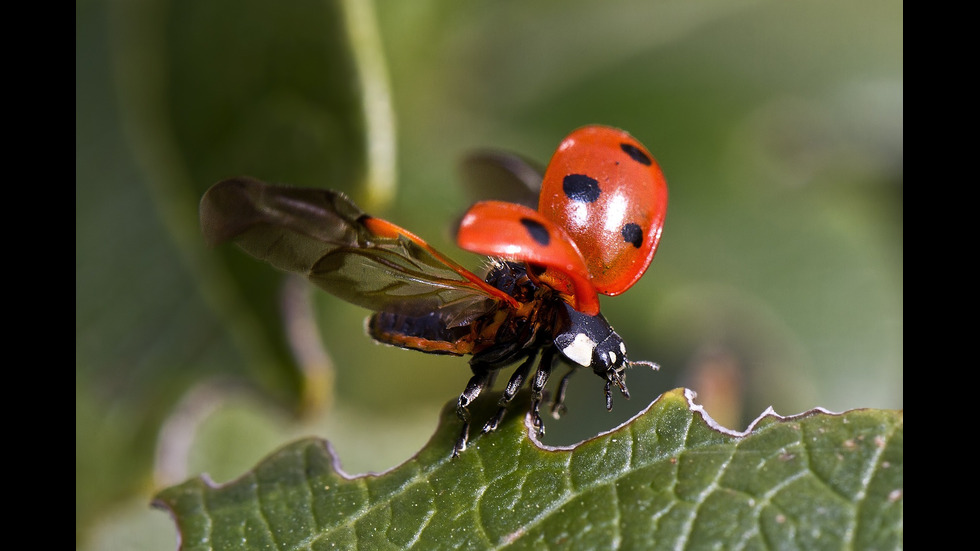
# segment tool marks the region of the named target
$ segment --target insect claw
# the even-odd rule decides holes
[[[629,399],[630,395],[624,379],[621,375],[617,374],[614,382],[619,389],[624,398]]]
[[[544,437],[545,431],[545,426],[540,414],[540,409],[541,397],[539,393],[532,401],[531,413],[533,426],[537,431],[537,436],[539,439]]]
[[[465,423],[469,423],[470,419],[470,415],[467,407],[469,402],[465,400],[463,396],[460,396],[457,406],[456,411],[457,417]]]
[[[482,430],[483,433],[488,433],[496,430],[506,413],[507,409],[503,406],[498,409],[496,414],[491,419],[487,421]]]
[[[575,368],[571,368],[563,377],[560,382],[553,401],[551,405],[551,414],[554,419],[559,419],[567,410],[564,403],[566,392],[570,377],[575,372]]]
[[[467,447],[469,427],[470,423],[466,421],[454,447],[451,457],[453,460],[461,454]]]

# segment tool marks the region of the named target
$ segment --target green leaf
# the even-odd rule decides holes
[[[622,426],[571,448],[547,448],[534,444],[519,416],[509,416],[497,432],[477,437],[458,459],[449,458],[460,424],[450,403],[435,436],[414,458],[384,474],[350,477],[342,472],[328,443],[307,438],[280,449],[238,480],[218,487],[199,477],[159,493],[154,504],[172,511],[181,535],[182,549],[361,549],[614,548],[632,549],[734,547],[745,549],[890,549],[903,543],[903,412],[865,409],[836,414],[819,409],[786,418],[767,411],[743,434],[721,428],[693,402],[693,392],[678,388],[661,396],[647,410]],[[492,400],[482,400],[475,415],[489,415],[495,406]]]

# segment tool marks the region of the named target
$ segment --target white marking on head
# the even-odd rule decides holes
[[[609,363],[611,364],[615,364],[616,362],[616,357],[617,359],[615,352],[611,351],[608,352]]]
[[[583,366],[587,367],[591,365],[592,357],[593,352],[597,344],[585,334],[579,333],[569,345],[562,349],[562,353],[569,359]]]
[[[626,354],[626,349],[625,342],[621,341],[620,344],[620,349],[623,355],[625,356]]]

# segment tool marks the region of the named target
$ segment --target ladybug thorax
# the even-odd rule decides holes
[[[564,304],[557,293],[551,288],[535,284],[527,273],[527,268],[524,264],[493,259],[490,264],[486,282],[505,292],[519,301],[517,308],[499,307],[473,324],[481,329],[474,350],[480,352],[492,347],[498,349],[504,358],[538,346],[551,341],[552,329],[557,323],[556,319],[562,310],[557,304]]]

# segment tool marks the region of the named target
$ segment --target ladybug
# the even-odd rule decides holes
[[[560,417],[569,378],[579,367],[590,368],[603,380],[606,408],[612,409],[612,387],[629,397],[624,371],[635,364],[657,367],[654,363],[628,360],[625,343],[600,312],[598,294],[617,295],[631,287],[645,272],[659,244],[667,206],[667,185],[658,164],[644,146],[623,130],[593,124],[574,131],[561,142],[542,176],[532,164],[514,155],[495,153],[471,157],[464,165],[471,179],[491,183],[502,200],[479,200],[464,214],[455,237],[460,248],[491,257],[486,276],[481,278],[437,251],[418,236],[390,222],[366,214],[341,192],[271,185],[245,177],[218,182],[205,193],[199,206],[202,229],[208,245],[232,241],[254,256],[284,270],[306,275],[313,283],[340,298],[373,311],[367,323],[368,334],[378,342],[433,354],[470,355],[472,376],[456,403],[463,426],[451,456],[457,457],[468,445],[470,426],[469,405],[491,385],[500,369],[518,363],[503,392],[497,413],[483,425],[483,432],[494,431],[506,413],[507,406],[530,376],[532,422],[540,438],[545,430],[539,411],[543,392],[557,359],[571,367],[560,382],[551,405],[552,416]]]

